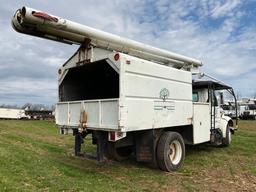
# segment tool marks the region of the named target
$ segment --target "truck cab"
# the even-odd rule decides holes
[[[220,145],[221,143],[230,144],[231,140],[230,134],[234,133],[235,128],[234,127],[234,123],[230,117],[224,113],[221,107],[221,103],[223,103],[223,91],[227,91],[230,94],[236,99],[233,89],[229,86],[221,82],[214,80],[197,80],[193,82],[193,99],[194,105],[206,105],[209,111],[205,110],[204,118],[209,120],[207,127],[210,127],[210,141],[215,144]],[[237,126],[237,108],[236,111],[236,124]],[[217,96],[220,95],[220,97]],[[200,123],[201,125],[201,120]]]

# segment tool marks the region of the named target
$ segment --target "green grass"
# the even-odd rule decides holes
[[[12,121],[2,120],[0,123],[0,191],[240,191],[245,190],[252,191],[256,191],[256,121],[240,121],[239,129],[233,137],[231,146],[227,148],[214,147],[210,145],[200,145],[186,148],[186,159],[183,168],[176,172],[167,173],[156,169],[149,168],[145,164],[137,163],[132,156],[129,160],[122,162],[118,162],[98,163],[97,161],[73,156],[73,136],[60,135],[58,130],[54,123],[43,121]],[[91,145],[88,139],[86,143],[88,151],[95,151],[95,147]]]

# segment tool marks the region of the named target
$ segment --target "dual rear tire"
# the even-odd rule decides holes
[[[156,149],[156,162],[158,166],[161,170],[169,172],[178,170],[183,164],[185,157],[185,146],[184,141],[182,137],[179,133],[175,132],[164,132],[160,137],[157,144]],[[123,147],[119,147],[115,144],[117,143],[108,142],[107,145],[107,154],[106,154],[108,158],[118,161],[121,161],[127,159],[132,152],[132,147],[130,146]]]
[[[160,138],[157,145],[157,150],[156,157],[159,168],[164,171],[175,171],[180,168],[183,164],[185,157],[185,146],[184,141],[182,137],[179,133],[175,132],[164,132],[160,137]]]

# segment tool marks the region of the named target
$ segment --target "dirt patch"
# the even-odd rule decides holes
[[[192,191],[221,191],[249,191],[253,192],[256,191],[256,177],[250,173],[246,172],[240,172],[232,173],[226,169],[221,167],[217,167],[214,169],[200,169],[195,173],[191,176],[185,175],[182,173],[168,173],[167,176],[169,177],[170,185],[162,188],[162,191],[185,191],[183,190]]]

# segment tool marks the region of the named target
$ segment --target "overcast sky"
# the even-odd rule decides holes
[[[148,1],[142,0],[110,0],[106,1],[90,0],[82,0],[62,1],[58,0],[28,1],[0,0],[0,104],[15,104],[22,105],[28,102],[51,105],[57,102],[57,69],[79,48],[75,45],[68,45],[17,33],[11,27],[11,19],[15,11],[25,5],[26,6],[45,11],[64,18],[99,29],[155,46],[202,60],[204,65],[201,70],[233,86],[236,92],[245,97],[255,96],[256,90],[256,0],[194,0],[171,0]]]

